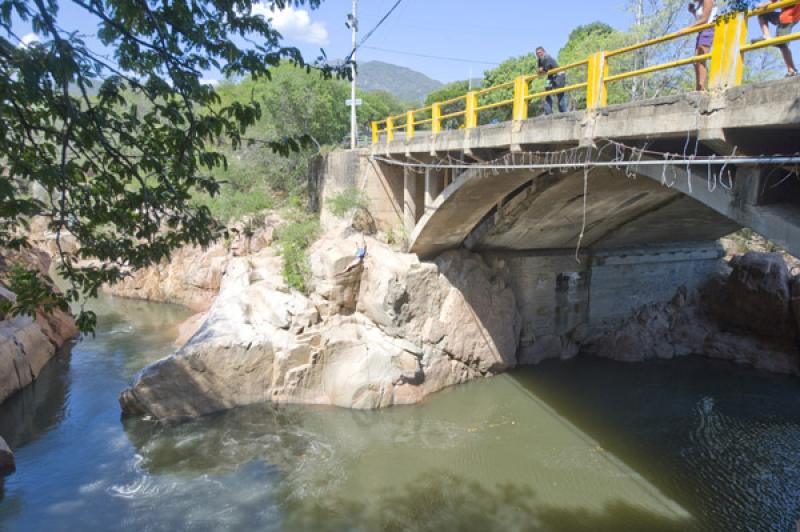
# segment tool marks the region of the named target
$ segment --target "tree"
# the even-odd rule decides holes
[[[632,42],[632,36],[625,32],[621,32],[602,22],[595,22],[577,27],[570,33],[567,44],[559,51],[558,60],[561,65],[569,65],[586,59],[598,51],[618,49]],[[608,103],[619,103],[626,100],[626,91],[621,83],[608,84]],[[577,68],[567,71],[568,83],[575,83],[587,79],[588,74],[586,66]],[[573,109],[580,109],[585,108],[586,102],[585,91],[576,91],[571,93],[570,99]],[[617,62],[617,66],[629,70],[634,66],[630,58]]]
[[[488,88],[507,83],[513,82],[515,78],[521,75],[529,75],[536,74],[538,67],[537,57],[532,52],[521,56],[510,58],[504,61],[496,68],[485,71],[483,86]],[[487,123],[493,121],[506,121],[512,118],[512,106],[508,105],[483,113],[479,117],[481,123]],[[479,102],[483,104],[494,103],[504,100],[513,99],[513,87],[498,90],[488,94]],[[543,91],[545,84],[544,77],[531,81],[530,86],[531,93]],[[529,107],[529,115],[540,114],[543,110],[542,100],[533,100]]]
[[[280,46],[280,35],[256,9],[254,0],[205,0],[158,2],[151,0],[70,0],[98,23],[98,37],[113,53],[112,60],[87,46],[80,36],[58,25],[59,6],[55,0],[0,0],[0,162],[6,168],[0,180],[0,246],[10,248],[26,247],[25,224],[33,216],[43,216],[57,236],[59,273],[72,284],[63,294],[52,293],[42,278],[32,290],[30,276],[12,275],[5,280],[12,290],[24,286],[11,313],[31,313],[42,302],[64,309],[84,296],[95,296],[101,284],[118,280],[124,267],[140,268],[169,257],[173,250],[186,244],[207,245],[221,233],[208,208],[191,201],[194,194],[217,195],[220,185],[211,172],[228,164],[218,147],[225,142],[236,148],[242,144],[244,131],[262,114],[258,102],[222,102],[214,88],[201,82],[204,71],[215,69],[228,77],[269,78],[271,70],[283,60],[305,65],[297,49]],[[304,5],[316,8],[321,0],[268,0],[262,3],[272,10]],[[60,250],[60,235],[71,232],[82,246],[78,258]],[[302,145],[302,139],[282,138],[267,144],[283,154]],[[42,41],[24,44],[17,28],[20,22],[29,23]],[[92,331],[96,317],[82,308],[77,321],[82,331]],[[97,258],[103,266],[78,265],[79,258]]]
[[[306,191],[309,159],[328,147],[338,145],[349,135],[349,110],[345,102],[350,96],[350,85],[342,80],[325,80],[316,72],[310,72],[289,63],[283,63],[271,70],[271,80],[247,78],[236,83],[228,82],[221,84],[217,90],[220,100],[219,106],[256,103],[261,111],[260,116],[248,130],[241,146],[236,149],[227,142],[221,148],[229,163],[227,167],[214,169],[213,174],[222,185],[219,194],[212,198],[206,194],[198,196],[197,200],[210,208],[213,215],[223,221],[269,207],[274,207],[303,197]],[[358,97],[364,101],[359,108],[359,129],[365,133],[370,130],[370,122],[405,111],[405,104],[387,92],[359,92]],[[311,141],[297,151],[287,155],[273,153],[264,146],[284,138],[296,138],[306,135]]]

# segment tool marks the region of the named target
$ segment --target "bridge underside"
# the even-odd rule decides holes
[[[427,258],[461,245],[478,250],[550,250],[575,248],[583,229],[582,249],[600,250],[696,241],[711,241],[746,226],[800,256],[800,179],[793,167],[730,165],[723,178],[705,168],[655,165],[624,169],[594,168],[588,177],[588,195],[584,198],[584,172],[524,170],[502,171],[412,169],[381,162],[377,164],[388,178],[403,183],[403,197],[396,202],[404,207],[404,223],[411,236],[409,250]],[[608,138],[655,152],[683,153],[687,151],[698,156],[797,154],[800,150],[800,80],[789,80],[732,89],[721,95],[693,94],[609,107],[600,116],[578,112],[426,136],[398,140],[373,147],[372,155],[402,162],[462,160],[476,164],[526,152],[552,152],[578,146],[599,146]],[[608,153],[595,151],[594,160],[608,159]]]
[[[584,207],[584,172],[563,175],[558,173],[541,175],[530,181],[471,231],[465,242],[470,248],[487,249],[532,250],[575,248],[583,230],[582,247],[603,249],[664,244],[687,240],[702,241],[715,240],[738,229],[738,225],[693,199],[642,176],[630,178],[618,170],[599,169],[590,173],[588,193]]]

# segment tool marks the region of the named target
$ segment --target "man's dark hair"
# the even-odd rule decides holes
[[[536,49],[536,51],[545,51],[545,50],[542,46],[538,46]]]

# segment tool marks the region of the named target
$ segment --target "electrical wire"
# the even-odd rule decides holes
[[[375,32],[388,18],[396,9],[400,4],[404,0],[397,0],[393,6],[389,10],[378,22],[361,40],[353,49],[347,57],[345,63],[351,62],[353,56],[359,48],[365,44],[366,42]]]
[[[366,49],[398,54],[418,57],[443,60],[475,64],[494,66],[497,66],[501,63],[493,62],[483,61],[458,58],[418,53],[395,50],[371,46],[363,46],[362,48]]]

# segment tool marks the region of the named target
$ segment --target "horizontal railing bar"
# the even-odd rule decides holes
[[[466,111],[457,111],[457,112],[446,114],[440,116],[440,120],[451,118],[462,115],[466,115]]]
[[[588,65],[589,61],[588,59],[576,62],[550,70],[544,73],[540,73],[533,76],[531,79],[554,75],[576,68],[583,66]]]
[[[741,52],[747,52],[771,46],[775,46],[800,39],[800,32],[767,40],[761,41],[743,46],[742,45]]]
[[[625,47],[615,50],[605,52],[605,57],[609,58],[633,51],[643,48],[659,44],[682,37],[692,35],[715,27],[717,22],[708,22],[710,23],[691,27],[660,37]]]
[[[784,0],[769,4],[767,6],[747,11],[746,15],[748,18],[761,15],[769,12],[773,12],[779,9],[796,5],[798,4],[798,0]]]
[[[513,87],[515,82],[511,81],[507,82],[480,90],[474,91],[476,95],[480,96],[489,93],[506,88]]]
[[[707,53],[680,60],[675,61],[668,63],[652,66],[629,72],[622,73],[604,78],[606,83],[626,79],[659,71],[678,67],[707,60],[711,58],[712,53]]]
[[[433,121],[432,117],[431,119],[428,119],[415,121],[415,124],[423,124],[432,123]]]
[[[476,108],[476,111],[480,111],[492,109],[506,105],[513,104],[514,100],[513,98],[511,99],[503,100],[501,101],[483,105]]]
[[[436,102],[441,106],[443,106],[451,104],[466,99],[466,94],[440,102]]]
[[[525,100],[528,101],[548,96],[582,89],[588,87],[588,83],[586,82],[581,83],[541,92],[530,95]]]

